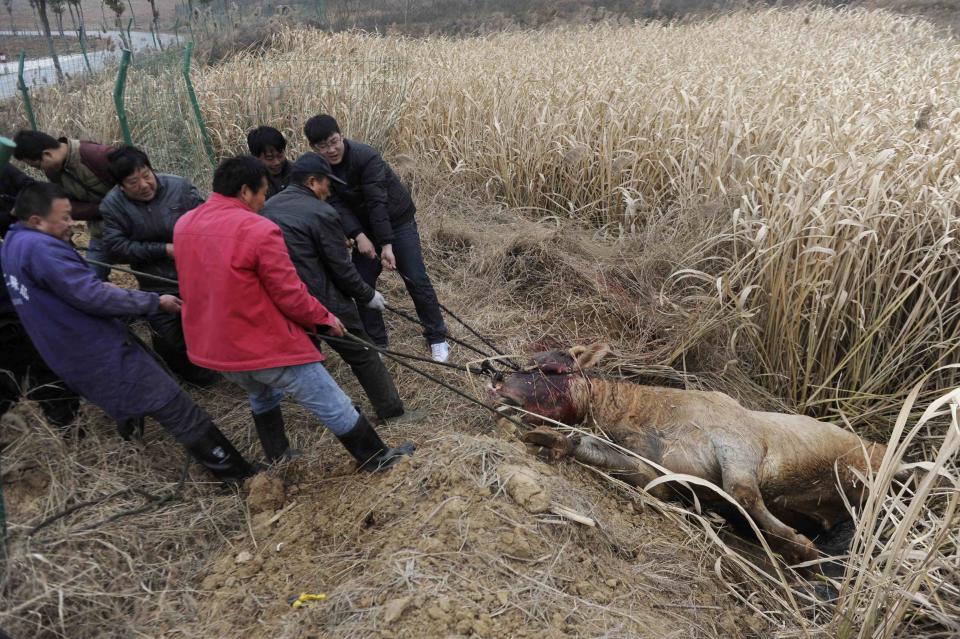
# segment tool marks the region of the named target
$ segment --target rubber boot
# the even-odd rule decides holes
[[[251,413],[254,421],[256,431],[267,459],[271,463],[293,460],[301,456],[300,451],[290,448],[289,441],[285,433],[285,427],[281,408],[278,404],[274,409],[261,413]]]
[[[142,441],[144,433],[145,423],[144,417],[135,417],[120,421],[117,421],[117,430],[122,439],[129,441],[133,440]]]
[[[404,456],[412,455],[416,446],[410,442],[406,442],[395,448],[390,448],[386,446],[376,431],[364,415],[361,412],[353,429],[338,438],[342,444],[357,461],[361,470],[372,472],[382,471],[392,466]]]
[[[246,461],[227,438],[217,427],[210,425],[199,438],[185,447],[195,459],[218,479],[225,483],[239,483],[256,473],[257,469]]]

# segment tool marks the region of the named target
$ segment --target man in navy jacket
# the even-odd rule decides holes
[[[79,398],[47,367],[27,336],[17,316],[6,288],[0,283],[0,415],[4,414],[24,395],[29,399],[37,401],[50,424],[57,427],[66,427],[74,421],[79,407]],[[14,220],[12,216],[13,205],[19,192],[37,182],[10,164],[0,169],[0,241]],[[4,276],[0,267],[0,280]]]
[[[124,289],[102,281],[69,243],[73,232],[69,199],[59,187],[50,183],[30,185],[19,194],[15,204],[16,223],[9,230],[0,253],[6,288],[23,326],[43,359],[70,387],[120,423],[146,416],[154,418],[206,468],[223,481],[240,481],[254,471],[208,416],[179,386],[139,342],[135,340],[120,317],[146,315],[160,311],[179,313],[181,302],[176,296]]]

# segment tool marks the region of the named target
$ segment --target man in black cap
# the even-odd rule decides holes
[[[326,200],[330,193],[331,181],[342,182],[333,173],[328,161],[317,153],[307,152],[291,165],[289,186],[266,202],[261,214],[280,226],[291,258],[298,273],[310,293],[339,318],[350,333],[368,342],[370,338],[364,331],[357,309],[357,303],[371,309],[384,310],[384,297],[361,278],[351,259],[340,215]],[[376,352],[345,340],[328,340],[322,337],[348,364],[370,400],[380,421],[397,418],[409,421],[423,416],[417,411],[405,413],[403,403],[389,372]],[[270,413],[254,416],[260,420],[282,420],[279,407]]]

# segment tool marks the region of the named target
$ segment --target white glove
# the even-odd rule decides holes
[[[383,295],[376,290],[373,297],[366,305],[367,308],[383,312],[386,308],[386,301]]]

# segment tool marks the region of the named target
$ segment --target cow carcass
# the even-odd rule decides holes
[[[827,531],[849,517],[845,501],[858,504],[864,493],[863,477],[879,467],[886,446],[866,441],[834,425],[805,416],[749,410],[724,393],[642,386],[621,380],[604,379],[586,372],[610,350],[602,344],[536,354],[533,368],[510,374],[490,388],[499,402],[569,426],[584,423],[602,432],[608,440],[638,456],[631,455],[596,437],[580,434],[568,436],[545,426],[526,433],[523,440],[546,448],[555,460],[568,456],[616,474],[627,483],[643,487],[666,471],[696,476],[718,485],[745,509],[764,533],[770,545],[792,563],[813,560],[819,555],[812,541],[796,530],[798,523],[813,521]],[[662,483],[650,490],[655,497],[668,500],[676,493]],[[717,500],[717,493],[693,487],[701,501]],[[525,420],[545,422],[527,414]]]

